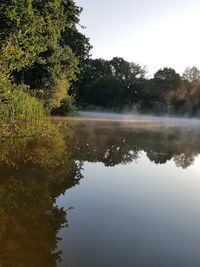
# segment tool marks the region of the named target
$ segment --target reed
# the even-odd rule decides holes
[[[23,91],[14,91],[11,95],[9,99],[0,103],[0,136],[6,137],[9,136],[26,136],[33,135],[37,130],[38,126],[44,118],[48,113],[44,107],[43,103],[32,96],[28,93]]]

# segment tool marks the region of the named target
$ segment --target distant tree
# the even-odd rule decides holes
[[[78,105],[86,104],[87,102],[87,94],[86,92],[89,85],[96,80],[104,76],[110,76],[112,75],[108,61],[101,59],[89,59],[91,58],[85,60],[85,62],[84,71],[79,79],[79,83],[76,89],[76,98]]]
[[[110,62],[112,72],[113,76],[114,76],[121,80],[125,91],[125,95],[126,101],[124,104],[129,105],[133,105],[131,104],[136,103],[139,101],[141,94],[141,88],[144,81],[146,75],[146,71],[145,68],[144,68],[139,65],[132,62],[130,63],[126,61],[122,58],[114,57]]]
[[[116,77],[121,80],[125,81],[127,80],[129,75],[130,75],[130,66],[129,62],[125,61],[123,58],[115,57],[109,62],[111,70],[113,76]]]
[[[195,67],[191,67],[193,68],[187,68],[183,74],[180,86],[175,89],[177,90],[174,90],[168,93],[166,97],[173,113],[177,113],[181,115],[185,114],[191,116],[199,116],[200,114],[200,71]]]
[[[183,74],[182,92],[182,98],[184,99],[185,105],[185,112],[189,113],[191,115],[195,116],[200,115],[200,71],[198,68],[194,67],[190,68],[187,68]]]
[[[191,83],[200,83],[200,71],[197,67],[193,66],[192,68],[188,67],[186,68],[185,73],[184,71],[182,78],[183,76],[183,79]]]
[[[115,109],[120,110],[120,109],[123,105],[123,96],[124,92],[123,91],[123,87],[120,80],[115,77],[111,76],[103,76],[99,78],[90,83],[86,88],[85,93],[85,100],[86,100],[88,104],[106,108],[111,109]]]
[[[155,84],[155,86],[157,93],[158,98],[157,101],[157,110],[160,110],[161,113],[170,112],[171,112],[171,103],[169,99],[169,95],[177,90],[181,85],[181,77],[174,69],[170,68],[163,68],[165,69],[161,69],[156,72],[153,79]]]
[[[80,104],[81,100],[87,103],[88,99],[90,99],[90,105],[92,102],[92,96],[87,94],[91,93],[91,87],[95,92],[99,91],[94,89],[94,85],[99,87],[100,82],[104,81],[104,88],[101,89],[103,93],[107,90],[111,93],[110,89],[111,81],[116,81],[117,85],[116,90],[112,89],[113,91],[113,98],[115,99],[115,103],[118,103],[118,109],[120,109],[124,106],[130,106],[134,103],[137,103],[140,97],[141,90],[142,84],[145,80],[146,70],[137,64],[133,63],[130,63],[121,58],[116,57],[109,61],[101,59],[91,59],[87,60],[86,65],[85,72],[82,79],[79,90],[79,96],[78,101]],[[108,81],[109,85],[105,83],[105,77],[109,77]],[[103,104],[110,102],[105,99],[99,102],[105,103]],[[95,93],[95,100],[98,95]],[[93,104],[96,105],[96,99]],[[103,77],[103,79],[99,79]],[[87,89],[90,88],[90,90]]]
[[[160,89],[164,92],[173,90],[180,86],[181,82],[181,77],[174,69],[170,68],[159,69],[155,74],[154,77],[155,84],[156,82],[160,87]]]
[[[144,113],[147,112],[158,113],[163,112],[163,106],[162,104],[163,100],[159,85],[153,80],[155,79],[147,79],[143,82],[140,95],[140,99],[138,105],[139,112],[140,111]]]

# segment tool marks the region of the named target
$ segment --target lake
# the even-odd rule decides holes
[[[183,120],[163,118],[112,116],[80,114],[85,117],[70,118],[66,119],[56,118],[49,123],[44,134],[38,137],[15,139],[2,139],[0,145],[0,267],[6,267],[114,267],[180,267],[200,267],[200,122],[196,120]]]

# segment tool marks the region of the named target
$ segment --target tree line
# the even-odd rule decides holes
[[[90,108],[92,109],[96,107],[116,111],[135,111],[143,113],[163,114],[167,113],[172,114],[196,116],[200,115],[200,71],[197,67],[187,68],[182,76],[173,69],[166,67],[157,71],[152,78],[148,78],[146,68],[134,63],[128,62],[122,58],[116,57],[111,60],[97,59],[86,59],[85,71],[79,82],[79,86],[75,93],[78,105],[84,108]]]
[[[0,120],[1,126],[10,122],[37,119],[47,113],[64,115],[76,108],[92,109],[97,108],[118,111],[135,111],[144,113],[149,112],[157,114],[162,114],[166,113],[182,115],[198,116],[200,105],[200,72],[196,67],[188,68],[181,77],[173,68],[158,69],[153,78],[148,78],[146,68],[115,56],[112,60],[92,59],[90,55],[91,46],[90,41],[81,31],[80,16],[82,8],[76,5],[73,0],[9,0],[0,2],[0,19],[1,23],[0,32]],[[4,132],[9,131],[5,127]]]

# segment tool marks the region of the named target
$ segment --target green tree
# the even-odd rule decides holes
[[[181,78],[180,76],[174,69],[170,68],[164,68],[159,70],[155,73],[154,78],[155,83],[159,85],[161,92],[165,93],[166,91],[170,91],[175,89],[180,86],[181,82]]]
[[[79,96],[78,101],[79,103],[83,102],[87,103],[88,100],[90,104],[100,104],[104,107],[110,108],[109,107],[108,103],[111,103],[109,99],[113,98],[112,105],[111,104],[112,109],[114,105],[119,111],[124,106],[130,106],[134,103],[136,103],[139,101],[141,90],[142,85],[144,81],[146,73],[145,68],[143,68],[137,64],[133,63],[130,63],[121,58],[116,57],[109,61],[101,59],[91,59],[87,60],[86,65],[85,71],[79,88]],[[116,84],[116,89],[113,88],[111,89],[114,80]],[[97,101],[98,95],[101,99],[101,100]],[[92,101],[92,97],[96,97],[94,101]],[[94,89],[96,85],[98,88]],[[110,98],[106,99],[106,96]],[[105,97],[103,100],[102,97]],[[108,82],[106,85],[106,81]],[[94,92],[93,94],[92,89]]]
[[[146,75],[146,71],[145,68],[144,68],[139,65],[132,62],[131,63],[126,61],[122,58],[114,57],[110,62],[112,72],[114,76],[121,80],[122,83],[124,88],[125,94],[124,105],[126,105],[130,106],[134,103],[135,104],[137,104],[141,96],[141,89]]]
[[[123,100],[123,87],[120,80],[115,77],[111,76],[102,76],[92,82],[86,87],[85,94],[85,100],[86,100],[88,104],[99,107],[103,107],[108,109],[112,109],[119,110],[123,105],[122,98]]]
[[[78,32],[76,32],[76,26],[79,22],[80,8],[76,6],[73,0],[53,0],[49,1],[39,0],[9,0],[0,3],[0,19],[3,26],[0,30],[0,38],[1,36],[0,49],[1,54],[0,61],[0,67],[6,72],[8,79],[12,78],[12,82],[18,84],[22,83],[27,85],[33,91],[36,96],[45,100],[47,106],[52,109],[60,105],[61,100],[65,98],[71,83],[75,79],[79,71],[78,64],[78,58],[73,50],[74,46],[78,46],[78,42],[72,40],[78,36]],[[79,46],[76,51],[79,49],[84,38],[79,39]],[[67,36],[71,37],[70,41],[66,42]],[[77,35],[72,35],[72,29]]]
[[[112,75],[110,67],[108,61],[101,59],[91,59],[89,58],[85,60],[85,64],[84,71],[81,76],[79,80],[79,85],[77,89],[76,96],[77,104],[80,105],[87,105],[87,98],[90,98],[87,94],[86,92],[89,85],[96,80],[104,76],[110,76]]]
[[[173,112],[181,115],[198,116],[200,115],[200,71],[195,67],[190,68],[188,67],[183,74],[181,84],[177,89],[177,90],[171,92],[167,95],[168,99],[168,101],[173,109]]]
[[[184,112],[187,113],[188,113],[193,116],[199,116],[200,114],[200,71],[198,68],[194,67],[190,68],[186,68],[185,72],[183,74],[183,78],[182,85],[179,91],[180,92],[179,97],[182,101],[184,104]]]
[[[159,96],[158,101],[158,106],[161,113],[170,112],[174,109],[173,108],[171,105],[173,103],[169,101],[169,95],[173,94],[180,86],[181,84],[181,77],[174,69],[170,68],[164,68],[157,71],[154,76],[155,87],[157,88],[157,95]]]
[[[162,110],[162,95],[160,91],[160,87],[158,85],[154,80],[155,79],[146,79],[143,83],[141,90],[140,98],[139,101],[138,106],[138,110],[143,113],[147,112],[158,113]]]

